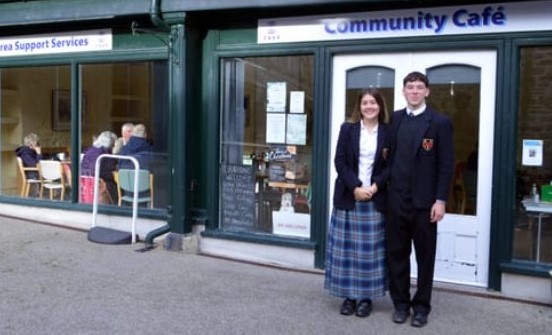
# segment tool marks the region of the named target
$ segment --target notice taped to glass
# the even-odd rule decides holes
[[[255,227],[255,171],[253,166],[241,165],[222,165],[220,169],[221,187],[221,220],[222,226],[225,230],[238,231],[252,231]]]

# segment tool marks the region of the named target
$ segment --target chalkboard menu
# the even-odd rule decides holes
[[[238,231],[249,231],[255,229],[255,171],[253,166],[237,165],[222,165],[220,170],[221,186],[221,221],[224,229]]]

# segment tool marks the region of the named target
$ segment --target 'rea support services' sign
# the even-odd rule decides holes
[[[112,34],[111,29],[94,30],[51,34],[21,36],[6,38],[0,38],[0,57],[40,55],[49,54],[69,53],[99,51],[112,50]]]

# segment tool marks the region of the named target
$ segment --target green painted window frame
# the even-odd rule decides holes
[[[552,38],[546,33],[537,33],[527,37],[517,34],[507,41],[508,60],[504,66],[504,82],[511,83],[503,95],[511,97],[509,101],[504,100],[504,118],[513,120],[504,128],[500,143],[502,155],[494,164],[502,164],[502,172],[495,171],[501,180],[516,180],[516,169],[518,130],[518,113],[520,78],[519,66],[520,62],[520,51],[522,47],[543,46],[552,46]],[[495,212],[492,216],[496,218],[496,234],[491,238],[496,241],[504,241],[502,245],[496,244],[496,251],[491,254],[497,257],[496,266],[503,272],[539,277],[550,277],[549,272],[552,268],[552,265],[545,265],[513,259],[513,231],[515,223],[514,215],[515,201],[515,182],[510,183],[502,182],[496,192],[498,200],[492,204]],[[493,285],[499,290],[500,285]],[[499,210],[507,207],[507,211]],[[499,280],[495,279],[494,284]]]
[[[313,55],[315,60],[315,73],[320,61],[319,48],[307,45],[299,48],[295,45],[289,45],[284,47],[278,46],[256,45],[256,29],[239,29],[226,31],[210,31],[204,43],[203,78],[216,78],[213,82],[203,83],[202,101],[209,101],[202,108],[202,113],[206,116],[203,121],[206,132],[207,143],[202,144],[205,151],[206,167],[199,179],[206,185],[202,203],[207,204],[207,230],[201,233],[205,236],[224,239],[305,249],[316,249],[321,243],[319,236],[315,231],[311,236],[310,240],[300,240],[267,234],[239,233],[226,232],[219,230],[219,195],[218,186],[219,174],[215,164],[211,163],[220,161],[218,155],[220,120],[219,109],[220,101],[211,97],[220,97],[220,62],[222,58],[237,57],[256,57],[306,55]],[[314,88],[315,96],[319,94],[319,88]],[[315,124],[313,131],[313,137],[317,132]],[[311,222],[321,222],[315,221],[314,214],[311,218]],[[315,109],[317,103],[315,98]],[[321,117],[317,113],[317,118]]]

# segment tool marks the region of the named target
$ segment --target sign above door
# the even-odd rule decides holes
[[[463,6],[457,6],[369,12],[339,14],[331,16],[313,16],[282,18],[262,19],[258,21],[258,44],[297,42],[401,37],[455,35],[497,33],[552,30],[552,21],[549,14],[552,10],[552,1],[535,1],[533,2],[503,3]]]

